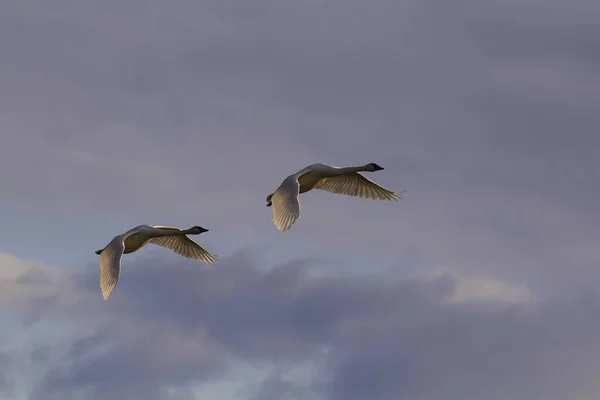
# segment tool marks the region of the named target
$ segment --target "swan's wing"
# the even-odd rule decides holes
[[[291,175],[283,181],[281,185],[273,195],[271,199],[273,211],[273,220],[278,230],[285,231],[290,228],[293,223],[300,217],[299,190],[299,184],[295,175]]]
[[[338,194],[342,194],[352,196],[357,196],[363,198],[379,200],[397,200],[401,199],[404,192],[393,192],[381,186],[356,171],[355,173],[346,174],[322,179],[314,186],[314,188]]]
[[[100,277],[100,285],[104,300],[108,299],[108,298],[117,286],[119,280],[121,259],[124,249],[124,236],[121,235],[114,238],[105,249],[104,248],[100,255],[100,264],[101,268]]]
[[[216,260],[216,256],[210,253],[197,243],[185,235],[181,235],[179,236],[166,236],[156,237],[149,240],[150,243],[170,249],[175,252],[184,257],[197,260],[209,264]],[[178,228],[162,227],[157,226],[156,229],[168,229],[179,230]]]

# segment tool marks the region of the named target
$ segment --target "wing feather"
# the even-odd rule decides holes
[[[104,248],[100,255],[100,264],[101,268],[100,275],[100,285],[104,300],[107,300],[117,286],[119,280],[121,265],[121,259],[124,249],[124,236],[118,236],[113,239],[105,249]]]
[[[333,193],[359,197],[368,199],[383,200],[397,200],[401,199],[404,192],[397,193],[389,190],[379,185],[358,172],[341,175],[333,177],[323,178],[316,184],[314,188],[326,191]]]
[[[295,175],[291,175],[283,181],[281,185],[273,195],[271,199],[273,210],[273,221],[279,231],[287,231],[291,226],[300,216],[300,206],[298,197],[299,193],[299,184]]]
[[[209,264],[216,260],[216,256],[210,253],[196,242],[186,236],[182,235],[183,236],[168,236],[156,237],[149,240],[150,243],[170,249],[180,255],[190,259],[194,259]],[[165,229],[169,229],[169,227],[157,227],[155,228]],[[177,228],[171,228],[173,229],[180,230]]]

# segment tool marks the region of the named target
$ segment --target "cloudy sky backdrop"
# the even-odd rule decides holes
[[[600,27],[600,4],[582,0],[459,0],[454,2],[413,0],[329,1],[134,0],[4,0],[0,10],[0,399],[65,400],[77,399],[372,400],[596,400],[600,395],[600,159]],[[409,190],[405,201],[385,203],[314,192],[302,197],[302,216],[288,233],[277,232],[264,201],[284,177],[316,161],[342,166],[376,162],[386,169],[369,176],[392,190]],[[121,232],[141,223],[209,228],[198,240],[220,260],[208,267],[157,247],[126,256],[119,286],[109,301],[102,301],[96,251]]]

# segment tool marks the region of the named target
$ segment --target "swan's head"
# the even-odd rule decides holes
[[[371,163],[367,165],[369,167],[371,171],[376,171],[383,170],[384,168],[375,163]]]
[[[272,201],[271,201],[273,194],[269,194],[271,195],[268,195],[266,200],[267,202],[267,207],[271,207],[272,205]]]
[[[193,234],[200,234],[204,232],[208,232],[208,229],[203,228],[199,226],[194,226],[188,231]]]

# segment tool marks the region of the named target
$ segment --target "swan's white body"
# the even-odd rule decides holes
[[[100,287],[105,301],[116,288],[119,279],[122,255],[137,251],[149,243],[168,248],[185,257],[198,260],[205,263],[212,263],[217,258],[185,235],[192,234],[199,234],[209,230],[196,226],[184,231],[178,228],[163,226],[140,225],[114,238],[104,249],[95,252],[100,255],[101,272],[100,277]]]
[[[404,192],[393,192],[381,186],[362,175],[359,171],[367,171],[372,172],[384,169],[373,162],[363,166],[342,168],[318,163],[309,166],[286,178],[276,191],[267,197],[267,206],[273,206],[273,222],[280,231],[286,231],[299,218],[300,214],[299,194],[307,192],[313,189],[318,189],[334,193],[376,200],[396,200],[401,199]]]

